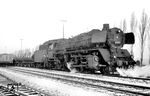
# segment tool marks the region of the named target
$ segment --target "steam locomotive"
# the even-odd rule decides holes
[[[125,33],[120,29],[115,27],[113,28],[109,28],[109,24],[104,24],[102,30],[96,29],[94,29],[89,32],[85,33],[83,33],[72,38],[66,39],[62,39],[50,40],[41,45],[38,50],[34,52],[33,58],[30,63],[20,63],[22,62],[18,63],[17,59],[15,60],[14,58],[14,62],[16,65],[23,66],[34,67],[51,69],[66,70],[70,70],[70,71],[74,69],[78,70],[79,72],[88,71],[94,72],[95,71],[99,71],[103,74],[109,74],[115,72],[117,67],[128,68],[134,66],[136,63],[133,59],[129,52],[125,49],[122,49],[123,45],[126,44],[134,44],[135,42],[133,33]]]

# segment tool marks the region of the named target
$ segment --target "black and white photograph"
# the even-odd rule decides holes
[[[150,2],[147,0],[0,0],[0,96],[150,96]]]

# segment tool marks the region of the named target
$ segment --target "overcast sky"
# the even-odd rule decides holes
[[[63,37],[62,30],[62,24],[61,20],[68,20],[65,24],[65,37],[67,38],[84,32],[89,31],[94,28],[97,29],[101,29],[103,23],[109,23],[111,27],[115,26],[119,26],[121,20],[125,19],[129,20],[132,12],[136,12],[135,13],[137,17],[141,15],[143,9],[145,9],[145,11],[150,17],[150,3],[146,0],[0,0],[0,53],[4,53],[6,52],[8,53],[13,52],[16,50],[20,50],[21,48],[21,40],[19,39],[23,39],[22,42],[22,49],[24,49],[28,48],[32,49],[39,45],[48,40],[61,38]]]

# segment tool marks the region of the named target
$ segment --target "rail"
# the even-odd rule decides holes
[[[99,89],[101,88],[111,91],[127,94],[141,95],[146,96],[150,95],[150,87],[143,86],[139,85],[126,84],[114,82],[109,81],[99,80],[87,78],[81,77],[72,76],[68,75],[70,76],[59,74],[51,73],[41,72],[33,70],[31,70],[29,71],[24,69],[23,71],[23,69],[19,70],[20,69],[15,69],[13,70],[17,71],[30,74],[35,75],[37,75],[43,77],[55,79],[60,80],[66,82],[70,82],[70,83],[74,82],[74,84],[87,86],[91,86],[90,87]]]

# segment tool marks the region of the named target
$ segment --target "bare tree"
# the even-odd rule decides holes
[[[17,57],[21,57],[22,55],[22,51],[20,50],[16,51],[15,50],[14,55]]]
[[[148,30],[148,42],[150,42],[150,18],[149,18],[147,32]],[[148,43],[149,56],[149,65],[150,63],[150,43]]]
[[[146,37],[148,25],[148,15],[144,12],[146,11],[143,11],[141,19],[139,23],[139,30],[140,36],[139,34],[140,44],[141,49],[140,56],[141,54],[140,61],[142,65],[143,62],[143,58],[145,43]]]
[[[127,30],[127,24],[125,18],[123,21],[123,32],[126,32]]]
[[[40,45],[39,45],[37,46],[36,46],[34,50],[37,51],[35,50],[39,50]]]
[[[32,51],[31,53],[30,49],[27,49],[23,50],[15,51],[15,53],[14,53],[16,57],[22,58],[25,57],[31,57],[32,55]]]
[[[120,27],[124,33],[125,31],[126,33],[127,28],[127,24],[125,19],[124,18],[123,23],[121,20]]]
[[[136,17],[135,19],[135,14],[133,12],[131,16],[130,26],[131,32],[135,33],[136,32],[137,22]],[[131,49],[130,52],[132,56],[134,56],[133,49],[133,45],[131,45]]]
[[[23,53],[23,56],[26,57],[31,57],[31,53],[30,49],[25,49]]]

